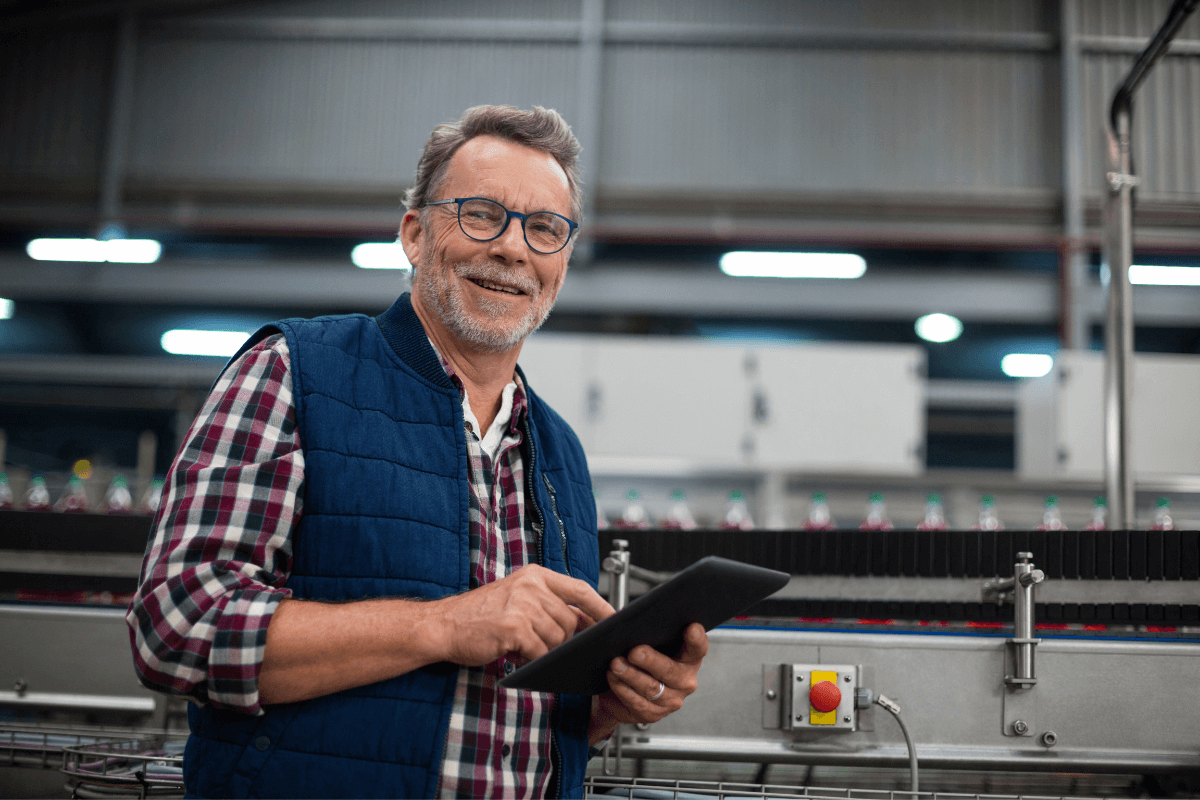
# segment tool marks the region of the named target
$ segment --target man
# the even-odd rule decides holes
[[[677,659],[640,646],[610,664],[608,693],[592,698],[501,689],[496,682],[516,664],[536,658],[612,610],[595,591],[598,568],[595,510],[584,454],[569,427],[526,385],[516,366],[522,343],[546,318],[562,285],[580,212],[575,139],[557,112],[499,107],[470,108],[458,123],[437,127],[424,149],[399,234],[413,271],[413,290],[376,319],[358,315],[282,321],[257,332],[227,366],[175,459],[128,619],[138,674],[147,687],[188,696],[191,731],[183,766],[188,792],[199,796],[578,796],[589,751],[622,722],[652,722],[679,708],[691,691],[708,642],[700,625],[690,626]]]

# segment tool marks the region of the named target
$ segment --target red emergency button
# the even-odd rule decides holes
[[[826,680],[815,683],[810,689],[809,696],[811,706],[819,712],[833,712],[840,706],[842,694],[839,688],[835,683]]]

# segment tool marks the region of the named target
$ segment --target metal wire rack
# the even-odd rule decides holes
[[[114,738],[130,737],[140,733],[135,729],[112,727],[5,723],[0,725],[0,766],[15,766],[48,769],[61,769],[64,763],[64,749],[68,747],[94,744]]]
[[[629,798],[633,800],[743,800],[806,798],[810,800],[1100,800],[1096,798],[1073,796],[1069,798],[1040,795],[1015,795],[932,792],[914,792],[891,790],[848,789],[755,784],[742,783],[603,776],[589,776],[584,783],[584,798]]]
[[[182,765],[186,734],[155,733],[63,747],[64,759],[62,769],[76,797],[182,797],[184,792]]]

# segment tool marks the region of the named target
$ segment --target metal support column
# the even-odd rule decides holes
[[[1089,349],[1091,322],[1086,301],[1088,279],[1087,252],[1084,242],[1083,157],[1081,118],[1081,51],[1078,32],[1078,0],[1061,0],[1060,13],[1062,117],[1063,191],[1064,228],[1061,255],[1061,283],[1062,345],[1071,349]]]
[[[115,63],[111,90],[103,166],[100,189],[99,224],[101,230],[121,222],[121,191],[125,172],[133,105],[137,40],[137,17],[135,11],[127,10],[121,16],[118,29]]]
[[[604,0],[582,0],[579,57],[579,87],[577,95],[579,106],[573,128],[582,147],[578,165],[582,180],[582,210],[585,223],[594,223],[595,201],[599,179],[602,93],[603,89],[603,61],[605,10]],[[587,264],[592,259],[592,238],[585,226],[574,248],[573,258],[576,264]]]

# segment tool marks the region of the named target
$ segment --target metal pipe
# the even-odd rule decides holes
[[[1088,349],[1090,337],[1090,322],[1087,304],[1087,261],[1084,243],[1083,158],[1081,115],[1081,59],[1078,32],[1078,0],[1060,0],[1060,14],[1062,109],[1063,200],[1064,232],[1061,264],[1062,276],[1062,344],[1071,349]]]
[[[1134,498],[1130,456],[1130,431],[1133,337],[1132,314],[1132,291],[1128,274],[1132,259],[1133,190],[1138,181],[1133,175],[1131,149],[1132,95],[1167,49],[1189,15],[1194,11],[1200,0],[1176,0],[1163,24],[1138,58],[1115,94],[1111,103],[1108,142],[1109,168],[1106,175],[1109,195],[1106,211],[1106,252],[1108,303],[1106,326],[1105,429],[1105,481],[1109,504],[1116,528],[1131,529],[1134,525]]]
[[[1132,175],[1130,145],[1131,109],[1127,103],[1116,114],[1115,136],[1110,132],[1108,152],[1112,163],[1107,175],[1109,194],[1106,212],[1107,229],[1104,278],[1107,286],[1105,385],[1105,485],[1114,528],[1128,530],[1134,526],[1133,483],[1129,460],[1133,338],[1132,309],[1132,289],[1128,274],[1132,259],[1132,190],[1138,180]]]

